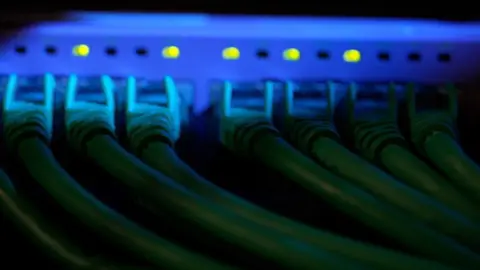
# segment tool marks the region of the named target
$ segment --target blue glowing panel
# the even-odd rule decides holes
[[[15,35],[1,47],[0,73],[15,73],[23,75],[35,75],[49,72],[59,75],[76,74],[82,76],[93,76],[106,74],[112,76],[136,76],[149,79],[158,79],[167,75],[177,80],[187,80],[195,83],[195,106],[198,111],[208,105],[208,88],[212,80],[257,81],[265,78],[282,80],[305,81],[333,79],[343,81],[413,81],[423,83],[438,83],[469,80],[480,72],[480,23],[460,24],[434,21],[371,19],[326,19],[275,17],[257,17],[198,15],[169,15],[115,14],[95,13],[89,14],[75,13],[64,22],[46,23],[35,25]]]

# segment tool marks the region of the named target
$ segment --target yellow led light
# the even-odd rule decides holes
[[[236,60],[240,58],[240,51],[237,49],[239,48],[231,47],[227,47],[229,48],[225,48],[222,52],[222,55],[223,59],[228,60]]]
[[[81,57],[85,57],[89,55],[90,49],[87,45],[83,44],[78,45],[74,46],[72,50],[72,54],[75,56]]]
[[[174,46],[167,46],[169,47],[165,47],[162,51],[162,54],[164,58],[174,59],[179,58],[180,54],[180,50],[178,47]]]
[[[288,48],[290,49],[286,49],[283,53],[283,56],[284,60],[291,61],[297,61],[299,60],[301,55],[299,50],[294,48]]]
[[[357,50],[352,49],[350,50],[346,50],[343,55],[343,58],[345,62],[354,63],[356,63],[360,61],[361,59],[361,53]]]

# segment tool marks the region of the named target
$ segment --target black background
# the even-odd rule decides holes
[[[37,13],[50,13],[45,18],[57,18],[64,12],[68,10],[138,12],[185,12],[231,14],[293,15],[324,16],[384,17],[399,18],[423,18],[456,21],[465,21],[480,20],[480,14],[477,9],[474,1],[461,1],[449,2],[427,1],[374,1],[362,3],[358,1],[309,1],[305,0],[295,1],[284,1],[276,2],[264,0],[258,1],[157,1],[142,0],[136,1],[107,1],[67,1],[63,2],[51,1],[32,2],[27,4],[14,1],[4,7],[0,12],[2,19],[6,17],[26,18],[28,14]]]

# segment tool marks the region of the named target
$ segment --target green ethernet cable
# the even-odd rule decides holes
[[[375,197],[324,169],[281,139],[279,132],[273,127],[270,121],[272,109],[273,89],[266,88],[264,112],[239,108],[231,108],[232,83],[226,82],[222,107],[221,128],[221,138],[224,145],[240,155],[255,159],[281,173],[288,178],[294,181],[309,191],[321,197],[342,211],[347,213],[371,227],[375,228],[387,236],[408,247],[416,253],[452,266],[473,269],[479,267],[479,256],[451,239],[431,229],[396,210],[390,206],[379,201]]]
[[[249,202],[214,185],[199,175],[179,158],[171,147],[179,136],[179,122],[177,109],[179,105],[176,100],[177,96],[175,82],[167,76],[164,80],[167,99],[166,107],[147,104],[137,104],[136,99],[136,84],[134,78],[130,78],[127,87],[127,133],[134,152],[139,156],[149,165],[170,177],[185,187],[241,216],[268,227],[299,239],[319,248],[334,252],[364,263],[369,266],[378,269],[402,270],[407,269],[427,269],[439,267],[436,263],[418,259],[402,254],[345,238],[321,231],[273,213]],[[133,113],[140,106],[149,108],[141,112]]]
[[[237,216],[193,193],[143,163],[120,146],[114,138],[113,111],[113,91],[104,88],[105,94],[111,102],[107,102],[107,106],[96,104],[88,105],[84,101],[82,111],[74,111],[74,102],[66,106],[66,124],[68,131],[68,140],[74,148],[88,157],[114,177],[124,183],[153,214],[158,214],[161,208],[166,213],[226,241],[258,255],[287,269],[363,269],[361,265],[320,249],[313,248],[305,243],[276,232]],[[73,82],[67,92],[67,98],[76,95]],[[89,114],[83,113],[88,108]]]
[[[38,246],[40,251],[44,253],[60,265],[64,266],[65,268],[79,270],[83,269],[96,270],[123,270],[132,269],[144,270],[148,269],[144,267],[118,265],[101,257],[87,257],[76,247],[74,243],[70,242],[67,235],[63,235],[58,228],[40,216],[34,207],[18,194],[13,184],[7,174],[2,170],[0,170],[0,208],[7,218],[11,221]]]
[[[204,269],[221,270],[234,269],[217,262],[186,250],[169,242],[146,230],[105,205],[84,189],[65,171],[57,161],[48,146],[52,134],[53,100],[55,81],[52,75],[48,74],[45,76],[44,93],[44,104],[36,104],[25,101],[18,101],[14,100],[16,89],[16,75],[10,75],[8,86],[5,93],[3,110],[5,139],[12,152],[16,152],[31,176],[66,210],[95,231],[100,236],[107,238],[121,248],[154,265],[163,269],[182,270],[191,270]],[[71,110],[78,110],[85,115],[89,115],[89,110],[95,108],[83,108],[81,103],[77,103],[78,107],[70,107]],[[72,96],[66,96],[66,104],[72,104]],[[105,80],[104,85],[107,89],[110,85],[109,80]],[[75,75],[71,81],[75,81]]]
[[[327,96],[327,104],[323,111],[294,111],[293,98],[294,87],[293,83],[287,83],[285,89],[285,135],[293,145],[325,167],[355,184],[367,190],[378,198],[401,209],[413,217],[446,234],[468,244],[479,246],[479,242],[475,235],[480,235],[480,228],[470,220],[452,209],[465,213],[470,217],[478,217],[479,211],[447,182],[440,178],[433,182],[428,182],[428,178],[422,183],[414,183],[409,186],[399,181],[362,158],[351,152],[340,144],[340,140],[333,123],[335,84],[328,83]],[[385,137],[378,137],[378,143],[372,138],[369,145],[378,148],[371,151],[372,155],[376,153],[382,153],[382,148],[397,147],[398,136],[395,129],[390,129]],[[383,117],[394,124],[396,120],[396,91],[393,84],[389,86],[389,108],[382,111],[376,110],[377,117]],[[422,188],[426,186],[431,192],[433,199],[414,188]],[[374,161],[373,156],[367,156],[364,144],[359,147],[367,158]],[[349,90],[348,96],[352,98],[354,87]],[[372,120],[372,128],[376,127],[376,122],[380,120]],[[378,130],[371,134],[382,134],[383,129]],[[441,203],[445,201],[449,204],[438,203],[437,197]],[[453,206],[450,210],[444,205]],[[350,119],[355,119],[350,114]]]
[[[457,116],[457,90],[453,84],[450,84],[445,87],[449,96],[449,105],[447,110],[440,110],[418,111],[416,107],[414,86],[410,85],[407,91],[408,114],[410,122],[410,138],[420,153],[431,161],[436,167],[450,178],[452,184],[459,188],[464,194],[476,203],[480,202],[480,167],[464,153],[456,140],[455,127],[455,123]]]

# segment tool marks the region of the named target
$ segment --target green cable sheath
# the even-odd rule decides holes
[[[470,223],[457,215],[453,215],[438,208],[443,207],[403,185],[389,175],[362,158],[352,153],[347,149],[330,138],[322,138],[315,142],[312,151],[316,158],[329,168],[336,168],[338,174],[349,179],[355,179],[374,187],[370,191],[378,197],[388,196],[388,201],[410,212],[416,212],[415,215],[428,223],[442,219],[447,221],[439,225],[450,225],[455,219],[460,223],[453,224],[453,228],[446,230],[456,235],[460,225],[462,232],[474,231],[478,230],[476,227],[472,228]],[[425,192],[443,204],[467,217],[478,220],[480,214],[470,202],[466,200],[440,175],[423,162],[415,157],[403,147],[393,144],[385,147],[379,155],[381,163],[385,165],[393,175],[401,179],[410,186]]]
[[[48,147],[42,140],[36,137],[28,137],[19,141],[18,148],[18,154],[32,177],[37,181],[68,211],[79,218],[88,225],[123,248],[152,263],[165,269],[185,270],[208,269],[226,270],[231,268],[183,249],[166,241],[132,222],[100,202],[78,184],[58,163]]]
[[[401,179],[406,183],[416,188],[421,190],[473,221],[479,224],[480,220],[480,211],[467,199],[442,175],[428,165],[423,161],[417,157],[404,147],[397,145],[390,145],[385,147],[379,155],[380,160],[388,168],[389,172]],[[435,144],[436,150],[444,148],[446,144]],[[432,156],[440,156],[436,152]]]
[[[387,205],[381,203],[371,195],[353,186],[343,179],[336,176],[319,166],[313,161],[306,157],[282,140],[277,133],[270,128],[268,123],[258,123],[257,128],[251,123],[243,127],[242,122],[236,124],[232,122],[229,127],[236,126],[236,131],[230,132],[231,136],[229,140],[223,140],[229,143],[229,149],[238,149],[249,154],[248,156],[259,160],[264,164],[275,169],[287,177],[295,181],[310,191],[322,197],[343,211],[348,213],[370,226],[387,235],[418,253],[433,259],[450,265],[468,268],[474,268],[479,266],[480,260],[479,256],[450,239],[430,229],[406,216]],[[223,121],[235,121],[235,119],[226,119]]]
[[[359,114],[355,114],[356,96],[356,85],[351,85],[348,92],[347,101],[348,122],[352,131],[353,142],[357,151],[368,160],[379,163],[398,179],[414,187],[420,187],[423,191],[439,182],[447,189],[433,192],[438,197],[440,192],[448,195],[450,199],[452,193],[457,198],[462,198],[455,190],[449,191],[448,181],[444,179],[418,158],[407,151],[408,145],[398,128],[396,121],[397,117],[396,110],[396,91],[394,86],[390,85],[388,92],[389,96],[389,104],[388,108],[365,109]],[[395,189],[387,189],[390,185],[384,185],[381,190],[390,193],[389,199],[396,199],[395,204],[405,209],[431,227],[456,239],[470,247],[477,249],[480,245],[480,240],[475,236],[480,234],[480,229],[475,222],[478,217],[472,205],[465,199],[461,200],[464,216],[440,203],[420,193],[415,194],[414,190],[409,191],[408,187],[402,185]],[[383,181],[378,184],[394,184],[396,180],[391,181]],[[396,194],[406,196],[403,201]],[[422,176],[429,176],[424,180]],[[408,164],[413,166],[406,166]]]
[[[454,185],[467,197],[468,197],[477,204],[480,202],[480,167],[466,155],[456,141],[455,121],[458,116],[458,92],[456,88],[453,84],[449,84],[444,87],[448,94],[448,104],[447,108],[419,111],[416,105],[415,88],[412,86],[407,89],[407,100],[408,116],[410,119],[410,139],[420,153],[431,161],[436,168],[446,174],[453,186]]]
[[[374,120],[352,121],[352,128],[356,148],[362,156],[373,161],[377,161],[386,168],[386,170],[405,183],[416,186],[429,179],[431,184],[437,181],[447,183],[439,174],[434,172],[426,163],[407,150],[407,143],[398,130],[396,123],[390,120],[382,121]],[[469,214],[468,218],[430,199],[430,204],[421,203],[416,206],[417,208],[416,216],[433,228],[443,233],[456,239],[470,247],[477,248],[480,246],[480,239],[475,236],[480,234],[480,227],[474,222],[477,215]],[[404,204],[412,202],[409,198]],[[418,195],[417,202],[422,198]],[[423,176],[430,176],[424,179]]]
[[[422,260],[399,253],[361,243],[312,228],[305,225],[283,217],[259,207],[212,184],[198,174],[186,164],[180,160],[171,147],[176,138],[169,112],[165,110],[156,110],[156,112],[143,113],[129,120],[131,124],[127,127],[129,139],[135,153],[139,156],[149,165],[165,174],[191,190],[227,208],[231,211],[255,222],[299,239],[319,248],[325,249],[365,263],[377,269],[426,269],[439,267],[436,262]],[[401,264],[392,262],[402,262]]]
[[[375,167],[365,160],[352,153],[334,140],[327,138],[320,138],[312,142],[313,146],[311,150],[311,154],[320,164],[333,171],[337,174],[369,191],[378,198],[395,206],[398,207],[419,220],[444,233],[462,242],[476,247],[480,244],[475,236],[480,234],[480,229],[472,222],[468,219],[454,211],[448,209],[438,202],[411,188],[398,181]],[[430,170],[420,170],[422,165],[427,166],[420,161],[413,158],[409,159],[404,155],[408,155],[403,148],[398,149],[393,145],[384,148],[380,154],[381,159],[383,163],[389,170],[394,175],[402,179],[413,179],[407,177],[411,176],[414,180],[420,178],[424,175],[414,175],[418,172],[426,174]],[[395,155],[388,155],[393,151]]]
[[[175,183],[170,179],[155,171],[127,152],[110,136],[101,134],[94,136],[90,134],[83,148],[89,158],[93,159],[95,163],[106,169],[111,175],[120,180],[142,197],[142,201],[158,209],[163,208],[169,208],[169,213],[177,215],[185,220],[211,232],[228,241],[253,252],[288,269],[363,269],[360,265],[320,249],[315,249],[304,243],[275,232],[269,229],[240,218],[209,202],[191,193]],[[76,138],[76,141],[82,141],[82,138]]]
[[[480,203],[480,169],[478,165],[467,156],[456,142],[447,134],[440,132],[436,132],[426,138],[423,144],[423,148],[428,158],[436,165],[438,169],[442,171],[463,191],[473,199]],[[480,209],[476,210],[480,213]]]
[[[447,180],[430,168],[420,160],[393,142],[384,145],[379,154],[381,163],[387,167],[393,175],[401,179],[410,186],[432,195],[433,199],[399,182],[391,176],[364,159],[351,152],[346,148],[338,143],[340,139],[329,120],[311,119],[299,117],[289,117],[286,122],[285,133],[290,142],[305,154],[312,157],[321,165],[352,182],[359,185],[378,197],[410,213],[426,223],[430,224],[444,232],[463,240],[467,243],[472,242],[472,235],[480,233],[480,229],[470,221],[478,220],[480,212],[476,210],[475,206],[467,200],[450,185]],[[455,210],[464,215],[459,215],[450,209]],[[447,210],[444,205],[449,206]],[[465,220],[464,216],[470,218]],[[443,203],[439,204],[437,200]]]
[[[191,190],[227,208],[231,211],[239,215],[252,220],[260,224],[294,237],[306,242],[314,246],[360,261],[377,269],[401,270],[408,269],[436,269],[440,266],[435,262],[420,259],[385,249],[359,242],[318,230],[276,214],[253,204],[212,184],[198,174],[186,164],[180,160],[171,147],[166,143],[155,141],[150,141],[141,152],[142,159],[149,165],[165,174]],[[137,142],[136,145],[141,145],[141,142]]]
[[[16,153],[32,177],[58,202],[69,212],[94,230],[100,235],[133,254],[163,269],[182,270],[195,270],[199,268],[217,270],[225,270],[234,268],[219,263],[213,260],[186,250],[163,239],[136,224],[99,201],[90,193],[79,185],[61,166],[57,161],[48,146],[53,134],[53,123],[55,87],[55,80],[52,74],[46,74],[44,78],[44,101],[40,104],[23,101],[15,99],[17,76],[12,74],[9,78],[3,104],[3,120],[5,139],[11,151]],[[67,119],[76,123],[78,114],[92,119],[91,111],[96,109],[98,104],[76,102],[76,83],[78,79],[76,75],[71,75],[68,80],[65,101],[65,113]],[[113,103],[112,82],[107,76],[102,76],[102,89],[106,92],[107,107],[111,108]],[[113,115],[109,115],[108,124],[113,124]],[[83,135],[84,130],[80,129],[75,131]],[[71,127],[68,121],[65,126]]]
[[[37,214],[34,208],[26,201],[21,198],[17,193],[12,183],[3,170],[0,170],[0,206],[3,211],[9,218],[12,222],[22,230],[24,234],[29,235],[42,252],[47,254],[60,264],[70,269],[84,269],[107,270],[120,269],[125,270],[130,268],[123,266],[116,265],[100,257],[91,258],[87,257],[72,243],[65,236],[60,234],[58,228]],[[146,269],[142,267],[135,267],[135,269]]]
[[[161,208],[165,209],[169,214],[211,233],[219,236],[225,240],[240,246],[265,258],[290,269],[336,269],[340,268],[353,269],[363,268],[354,262],[339,258],[335,255],[319,249],[314,249],[306,244],[247,221],[236,216],[190,192],[163,175],[155,171],[127,152],[114,140],[114,108],[111,87],[103,88],[107,99],[107,105],[90,104],[81,103],[82,110],[76,109],[80,106],[71,101],[75,93],[72,79],[68,93],[70,102],[66,102],[67,118],[66,116],[67,137],[71,145],[80,152],[93,159],[98,166],[102,167],[113,176],[121,181],[130,188],[140,202],[152,213],[158,215]],[[127,101],[127,111],[131,111],[133,105]],[[127,115],[127,123],[132,119],[131,115]],[[128,84],[132,84],[131,77]]]
[[[41,221],[37,218],[33,217],[32,211],[26,203],[21,201],[16,192],[8,176],[2,170],[0,173],[0,202],[4,213],[18,226],[27,234],[31,234],[37,245],[41,245],[42,251],[48,254],[52,258],[64,265],[74,269],[88,269],[93,267],[93,263],[80,252],[73,244],[68,242],[63,236],[59,236],[57,231],[43,221]]]

